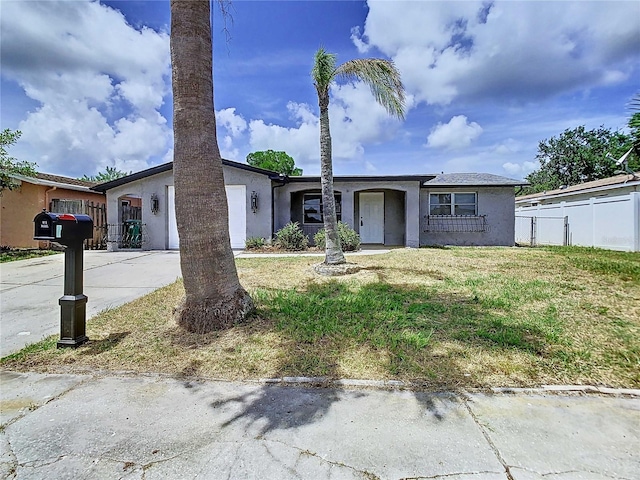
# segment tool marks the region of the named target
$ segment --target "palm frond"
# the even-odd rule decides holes
[[[328,90],[329,85],[334,78],[336,73],[336,55],[328,52],[321,46],[316,52],[314,56],[314,65],[311,74],[317,89]]]
[[[389,114],[400,119],[404,119],[405,109],[405,91],[401,79],[400,74],[392,61],[374,58],[356,59],[346,62],[338,67],[334,75],[349,81],[361,80],[368,85],[377,102],[385,108]]]

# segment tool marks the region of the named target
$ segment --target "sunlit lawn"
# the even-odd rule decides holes
[[[319,277],[310,267],[320,259],[308,257],[237,259],[242,284],[250,291],[259,310],[250,323],[222,332],[203,336],[185,333],[172,321],[172,310],[184,292],[179,282],[117,309],[106,311],[90,320],[88,327],[89,344],[75,350],[56,350],[56,336],[2,360],[3,368],[58,372],[96,370],[146,372],[231,379],[251,379],[290,376],[407,380],[429,389],[445,389],[499,386],[534,386],[544,384],[590,384],[638,388],[640,384],[640,254],[577,248],[451,248],[443,249],[399,249],[388,254],[350,257],[363,268],[358,274],[334,279]]]

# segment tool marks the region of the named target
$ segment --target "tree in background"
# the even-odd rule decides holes
[[[85,175],[79,179],[81,180],[94,182],[101,183],[108,182],[131,174],[134,172],[126,172],[117,170],[115,167],[111,167],[107,166],[104,172],[100,172],[94,176],[89,176]]]
[[[405,94],[399,71],[391,61],[376,58],[350,60],[336,67],[336,54],[330,54],[320,47],[315,54],[312,76],[318,96],[320,111],[320,140],[322,197],[324,228],[326,233],[325,264],[333,265],[346,263],[338,235],[333,182],[332,157],[332,147],[328,113],[330,84],[339,78],[349,81],[360,80],[369,86],[376,101],[386,109],[389,114],[400,119],[404,118],[405,104]]]
[[[18,161],[13,157],[9,156],[6,148],[15,144],[21,136],[21,131],[13,131],[6,129],[0,132],[0,195],[5,189],[12,190],[18,188],[20,184],[14,181],[12,175],[20,175],[30,177],[35,177],[37,173],[35,170],[36,164],[24,161]]]
[[[303,173],[302,169],[295,167],[295,163],[293,158],[283,151],[265,150],[267,151],[259,151],[248,154],[246,158],[248,164],[252,166],[269,170],[289,176],[299,176]]]
[[[628,125],[630,129],[632,138],[633,139],[634,155],[640,164],[640,92],[634,96],[629,105],[631,110],[635,112],[629,120]]]
[[[532,185],[523,190],[522,194],[534,193],[556,189],[562,186],[568,186],[609,177],[615,175],[619,168],[615,162],[631,148],[633,142],[632,137],[618,131],[612,131],[603,127],[587,131],[583,125],[574,129],[567,129],[560,136],[539,142],[536,158],[540,163],[540,167],[525,178]],[[640,166],[630,163],[629,168],[637,168]]]
[[[217,142],[213,95],[212,58],[212,43],[209,0],[170,0],[171,22],[170,45],[172,70],[174,150],[173,172],[174,176],[176,218],[180,244],[181,268],[184,282],[185,296],[175,313],[177,323],[190,332],[203,333],[230,327],[246,319],[254,308],[252,299],[240,284],[230,243],[227,203],[223,174],[223,166]]]

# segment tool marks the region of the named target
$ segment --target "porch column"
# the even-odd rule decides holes
[[[354,194],[353,190],[349,189],[343,189],[341,193],[342,193],[342,221],[346,223],[355,229],[354,218]]]
[[[420,239],[420,190],[419,186],[407,190],[406,195],[406,247],[418,248]]]

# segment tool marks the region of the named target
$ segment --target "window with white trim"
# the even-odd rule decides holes
[[[477,194],[474,192],[464,193],[431,193],[429,199],[429,215],[464,216],[477,216]]]
[[[312,194],[304,194],[303,199],[303,224],[323,224],[323,214],[322,195],[319,193],[314,193]],[[341,221],[341,195],[337,194],[335,196],[335,204],[337,220]]]

